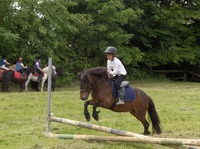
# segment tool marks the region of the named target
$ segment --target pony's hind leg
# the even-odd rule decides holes
[[[26,91],[25,90],[25,82],[21,82],[20,85],[20,92]]]
[[[5,92],[9,92],[8,86],[10,86],[8,84],[10,83],[8,82],[7,82],[4,80],[3,79],[2,86],[2,91]]]
[[[144,131],[143,134],[146,135],[150,134],[149,129],[148,131],[149,125],[149,124],[147,120],[145,118],[144,121],[141,121],[144,127]]]
[[[150,134],[149,129],[148,131],[149,127],[149,124],[145,117],[145,115],[141,114],[139,115],[134,112],[136,111],[131,111],[130,113],[134,116],[143,124],[144,130],[143,134],[146,135]]]

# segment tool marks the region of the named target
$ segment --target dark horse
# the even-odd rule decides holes
[[[0,68],[0,82],[2,82],[3,73],[6,71],[8,71]],[[10,65],[12,66],[8,67],[9,69],[14,70],[15,70],[16,66],[17,65]]]
[[[0,69],[0,83],[2,80],[3,73],[7,70]]]
[[[154,133],[156,131],[157,134],[163,133],[162,132],[160,125],[160,121],[157,113],[155,107],[154,103],[150,97],[143,91],[141,89],[135,88],[135,92],[136,96],[134,101],[130,101],[126,102],[122,105],[116,105],[116,100],[112,95],[112,82],[108,76],[107,69],[103,67],[98,67],[94,68],[91,68],[83,72],[80,77],[80,98],[83,100],[87,100],[89,96],[90,92],[91,93],[92,99],[85,102],[84,106],[84,110],[85,118],[86,118],[88,122],[90,119],[90,115],[88,111],[88,105],[93,105],[93,111],[92,115],[94,119],[98,121],[99,119],[99,111],[95,110],[99,107],[109,109],[116,112],[129,112],[134,116],[142,123],[144,127],[144,131],[143,134],[145,135],[150,134],[149,129],[148,131],[149,125],[149,124],[145,117],[147,110],[149,115],[152,122],[152,127]]]
[[[9,70],[4,72],[2,78],[2,91],[7,92],[9,92],[8,86],[9,82],[13,81],[15,83],[20,83],[20,92],[25,91],[25,83],[30,73],[34,73],[35,71],[33,67],[30,67],[26,68],[22,71],[25,73],[25,77],[23,78],[21,78],[21,73],[17,72],[18,71]]]

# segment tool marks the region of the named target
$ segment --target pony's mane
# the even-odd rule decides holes
[[[47,65],[44,69],[43,67],[43,71],[47,73],[48,71],[48,67]],[[55,70],[56,69],[54,65],[52,65],[52,70]]]
[[[55,66],[53,65],[51,65],[54,70],[55,68]],[[42,69],[48,69],[48,66],[47,66]]]
[[[92,74],[90,75],[101,76],[108,77],[107,70],[107,68],[105,67],[93,67],[95,68],[90,68],[85,71],[86,74]]]

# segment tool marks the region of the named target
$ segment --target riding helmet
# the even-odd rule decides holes
[[[116,54],[117,53],[117,49],[115,47],[111,46],[110,46],[108,47],[107,47],[105,51],[104,52],[104,53],[109,54]]]

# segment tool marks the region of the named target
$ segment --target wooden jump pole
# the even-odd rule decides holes
[[[87,135],[82,135],[64,134],[57,134],[47,133],[48,137],[52,138],[67,139],[82,140],[99,141],[106,141],[123,142],[127,142],[144,143],[152,144],[169,145],[175,145],[177,146],[184,145],[185,148],[188,145],[195,145],[193,148],[197,148],[195,146],[200,146],[200,140],[198,139],[185,139],[167,138],[162,138],[144,137],[144,138],[119,136],[105,136]],[[191,146],[190,147],[191,149]]]
[[[48,136],[49,137],[53,138],[66,139],[83,139],[81,140],[105,141],[125,142],[129,142],[146,143],[154,144],[167,145],[189,145],[200,146],[200,139],[187,139],[167,138],[158,138],[147,136],[142,135],[131,132],[120,130],[115,129],[103,126],[96,125],[78,121],[55,117],[51,115],[50,120],[50,121],[55,122],[66,124],[73,125],[80,127],[82,127],[99,131],[119,135],[121,136],[103,136],[87,135],[83,135],[63,134],[53,134],[49,133]]]
[[[63,118],[55,117],[51,115],[50,120],[50,121],[55,122],[66,124],[73,125],[80,127],[82,127],[95,130],[103,132],[105,132],[118,135],[123,136],[128,136],[142,138],[150,138],[150,136],[146,136],[138,134],[131,132],[115,129],[103,126],[96,125],[88,123],[72,120]]]

